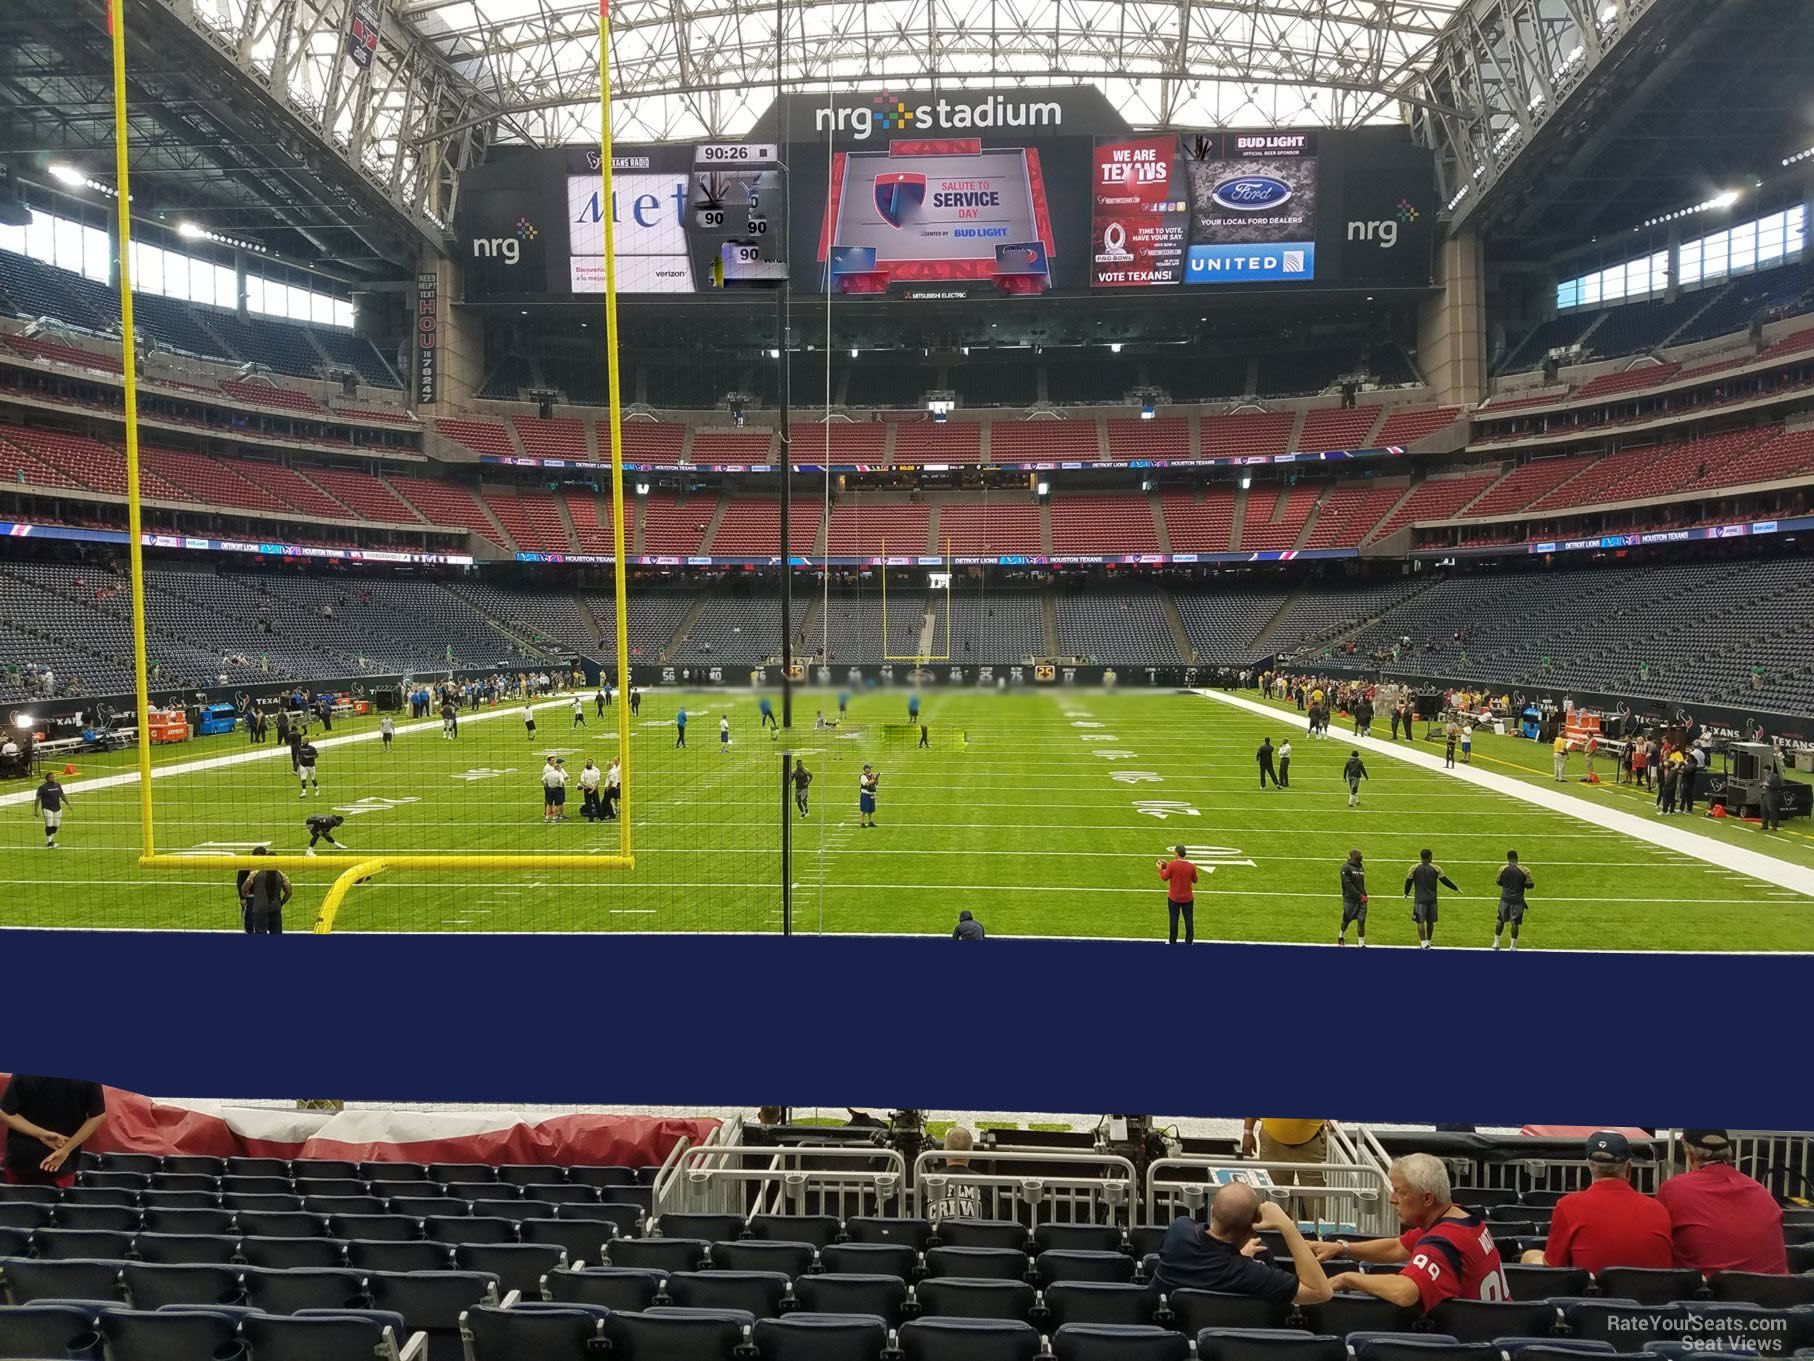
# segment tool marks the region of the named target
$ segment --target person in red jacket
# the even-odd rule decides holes
[[[1658,1189],[1657,1200],[1669,1213],[1673,1226],[1674,1265],[1708,1274],[1718,1271],[1743,1271],[1786,1274],[1788,1269],[1781,1208],[1768,1190],[1734,1166],[1734,1148],[1725,1129],[1693,1129],[1682,1132],[1688,1171],[1665,1180]]]
[[[1186,855],[1186,848],[1181,845],[1174,847],[1174,859],[1167,861],[1162,859],[1155,862],[1159,878],[1168,884],[1169,943],[1177,944],[1179,920],[1182,915],[1185,928],[1185,943],[1194,943],[1194,885],[1198,878],[1198,870]]]
[[[1484,1217],[1454,1204],[1447,1166],[1428,1153],[1412,1153],[1395,1160],[1390,1169],[1391,1203],[1407,1229],[1403,1235],[1352,1243],[1341,1241],[1317,1243],[1313,1249],[1320,1261],[1339,1256],[1376,1264],[1404,1264],[1398,1273],[1349,1271],[1330,1278],[1329,1284],[1335,1291],[1353,1291],[1383,1298],[1403,1308],[1427,1312],[1445,1299],[1498,1301],[1510,1298],[1501,1258]]]
[[[1631,1145],[1625,1136],[1614,1131],[1601,1131],[1587,1139],[1586,1156],[1593,1182],[1585,1189],[1565,1195],[1556,1203],[1545,1248],[1528,1250],[1522,1258],[1525,1263],[1558,1267],[1583,1267],[1595,1273],[1606,1267],[1668,1268],[1675,1264],[1670,1213],[1656,1200],[1637,1191],[1631,1184]]]

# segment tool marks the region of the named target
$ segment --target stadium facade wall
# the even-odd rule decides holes
[[[1485,277],[1482,245],[1474,229],[1465,227],[1441,242],[1436,253],[1436,272],[1441,291],[1419,305],[1418,363],[1437,403],[1445,405],[1473,405],[1485,395],[1487,382]]]

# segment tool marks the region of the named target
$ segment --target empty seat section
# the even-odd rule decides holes
[[[833,505],[828,528],[827,552],[834,556],[875,556],[885,552],[889,555],[926,553],[931,511],[928,505],[859,497],[842,498]]]
[[[583,461],[593,457],[583,422],[568,418],[543,420],[519,416],[512,419],[517,435],[526,453],[533,457]]]
[[[1203,488],[1203,499],[1199,502],[1192,493],[1168,492],[1163,495],[1162,503],[1168,538],[1173,552],[1226,552],[1231,550],[1236,490],[1232,485],[1213,484]]]
[[[1379,447],[1398,447],[1407,446],[1452,424],[1458,415],[1458,408],[1450,406],[1397,408],[1389,411],[1371,443]]]
[[[684,425],[668,422],[635,420],[622,422],[621,427],[623,458],[626,463],[642,466],[674,466],[680,462],[687,430]],[[610,434],[608,425],[601,424],[596,432],[597,444],[601,461],[608,461],[610,456]]]
[[[774,461],[775,434],[771,429],[730,431],[698,431],[694,435],[689,457],[692,463],[698,465],[768,465]]]
[[[434,429],[443,437],[476,453],[508,457],[516,455],[517,451],[510,438],[508,430],[502,425],[491,421],[471,419],[441,419],[436,421]]]
[[[1050,504],[1052,550],[1054,554],[1112,554],[1157,552],[1159,547],[1150,497],[1142,494],[1128,495],[1105,494],[1058,496]]]
[[[251,380],[221,380],[220,387],[224,393],[247,403],[284,409],[320,419],[324,413],[321,403],[310,394],[267,381]]]
[[[644,498],[642,551],[649,554],[672,555],[691,555],[700,553],[704,533],[717,512],[716,497],[697,496],[677,503],[671,493],[664,492]]]
[[[430,478],[393,474],[387,479],[394,489],[430,523],[475,532],[501,548],[503,541],[499,531],[471,491],[461,484]]]
[[[941,506],[935,534],[942,552],[947,541],[955,555],[997,556],[1003,554],[1042,554],[1039,506],[1029,497],[1004,495],[983,501],[947,501]]]
[[[1266,455],[1285,453],[1295,421],[1295,412],[1242,412],[1218,415],[1205,415],[1200,420],[1201,457],[1216,458]]]
[[[972,423],[952,421],[938,423],[928,420],[901,424],[896,429],[894,461],[896,465],[921,466],[925,465],[976,464],[981,460],[981,426]]]
[[[310,478],[363,519],[380,522],[411,525],[419,524],[421,517],[380,478],[370,473],[358,470],[319,468],[310,469]]]
[[[990,425],[990,459],[995,464],[1056,461],[1097,462],[1102,458],[1099,429],[1094,419],[1070,420],[1041,419],[1024,421],[997,420]]]
[[[1325,484],[1321,482],[1301,482],[1294,485],[1267,483],[1256,484],[1247,490],[1239,547],[1243,551],[1270,551],[1294,548]]]
[[[614,550],[613,537],[608,518],[608,506],[601,514],[601,497],[594,492],[565,489],[560,494],[572,523],[579,551],[583,554],[610,556]],[[626,523],[626,551],[633,547],[633,525]],[[626,517],[633,516],[635,507],[626,497]]]
[[[888,424],[875,421],[854,422],[838,420],[821,422],[795,422],[790,427],[789,434],[791,457],[796,464],[854,464],[873,467],[885,464]]]
[[[1368,537],[1375,539],[1382,538],[1405,526],[1418,522],[1443,520],[1455,517],[1476,497],[1498,478],[1498,469],[1491,472],[1429,479],[1418,485]]]
[[[1297,445],[1300,450],[1311,452],[1335,450],[1352,450],[1374,446],[1368,437],[1380,415],[1380,409],[1375,406],[1357,406],[1350,408],[1315,408],[1306,412]]]
[[[1134,418],[1109,418],[1106,423],[1107,448],[1111,460],[1178,460],[1191,458],[1191,436],[1188,417],[1157,417],[1150,420]]]
[[[1367,483],[1337,484],[1323,504],[1305,546],[1313,548],[1357,547],[1369,532],[1405,492],[1402,486],[1379,487]]]

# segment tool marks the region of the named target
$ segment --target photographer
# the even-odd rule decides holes
[[[1233,1182],[1220,1188],[1212,1199],[1207,1226],[1188,1216],[1181,1216],[1170,1226],[1159,1250],[1159,1261],[1152,1278],[1153,1286],[1166,1294],[1184,1288],[1210,1290],[1253,1297],[1279,1306],[1322,1304],[1334,1294],[1321,1264],[1291,1217],[1246,1182]],[[1290,1251],[1296,1274],[1254,1259],[1265,1250],[1258,1233],[1262,1228],[1280,1233]]]

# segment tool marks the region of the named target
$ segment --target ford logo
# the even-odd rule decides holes
[[[1225,180],[1215,185],[1211,192],[1212,201],[1225,208],[1248,211],[1273,207],[1283,203],[1293,195],[1291,185],[1279,179],[1267,176],[1243,176]]]

